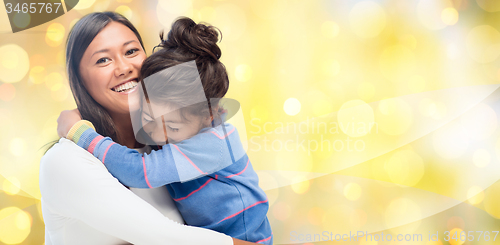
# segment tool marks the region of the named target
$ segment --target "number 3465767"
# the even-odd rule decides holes
[[[17,3],[14,7],[12,3],[8,3],[4,6],[6,7],[7,13],[17,12],[18,13],[40,13],[38,14],[45,13],[53,13],[51,12],[57,13],[62,3]]]

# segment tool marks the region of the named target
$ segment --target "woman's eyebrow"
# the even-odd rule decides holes
[[[122,45],[125,46],[133,42],[137,42],[137,40],[131,40],[126,42]]]
[[[107,49],[102,49],[97,51],[93,53],[91,57],[98,53],[107,52],[110,50],[106,48]],[[126,42],[121,46],[125,46],[133,42],[138,42],[135,40],[131,40]]]

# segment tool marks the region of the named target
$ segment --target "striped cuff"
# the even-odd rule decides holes
[[[77,143],[80,137],[84,131],[90,128],[94,130],[95,132],[95,129],[93,125],[90,121],[84,120],[80,120],[72,126],[67,135],[66,138],[71,140]]]

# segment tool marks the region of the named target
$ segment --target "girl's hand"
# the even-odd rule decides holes
[[[58,125],[57,130],[59,137],[66,137],[69,131],[74,124],[79,121],[82,120],[81,115],[77,108],[72,110],[66,110],[62,111],[58,119],[57,120]]]

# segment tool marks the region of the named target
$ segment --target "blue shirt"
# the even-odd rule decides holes
[[[268,200],[264,192],[258,185],[258,177],[254,170],[248,157],[243,148],[236,128],[232,124],[225,123],[212,128],[204,128],[196,135],[186,140],[173,144],[164,145],[161,150],[154,150],[148,154],[143,154],[114,142],[108,137],[104,137],[98,134],[90,127],[83,125],[82,133],[73,139],[77,144],[87,150],[102,161],[112,175],[125,185],[138,188],[152,188],[166,185],[186,223],[190,225],[206,228],[224,233],[235,238],[258,243],[272,244],[272,231],[266,215],[269,207]]]

